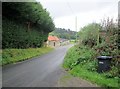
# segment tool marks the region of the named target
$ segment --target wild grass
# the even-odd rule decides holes
[[[119,85],[119,77],[110,77],[111,74],[109,70],[109,72],[101,73],[102,74],[97,73],[97,66],[98,68],[97,62],[98,62],[96,58],[96,52],[95,50],[88,47],[82,46],[82,45],[80,46],[75,46],[69,49],[64,59],[63,67],[68,70],[69,70],[70,74],[73,74],[71,75],[76,76],[87,80],[93,82],[91,83],[95,83],[99,86],[107,88],[116,88],[118,89]],[[115,72],[114,68],[113,69],[110,71]]]
[[[2,52],[2,65],[4,65],[18,62],[19,61],[23,61],[33,57],[42,55],[49,52],[53,50],[53,48],[47,47],[44,47],[40,48],[35,48],[21,49],[3,49]]]
[[[73,76],[76,76],[87,80],[93,82],[91,83],[95,83],[100,86],[108,88],[118,87],[119,83],[118,85],[118,79],[112,78],[106,78],[104,74],[99,74],[99,73],[87,70],[84,66],[78,65],[77,66],[73,68],[70,72]]]

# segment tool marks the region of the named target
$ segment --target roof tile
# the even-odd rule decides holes
[[[59,41],[59,38],[55,36],[48,36],[48,40],[51,41]]]

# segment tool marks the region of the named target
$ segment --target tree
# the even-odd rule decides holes
[[[13,20],[17,22],[26,23],[28,26],[28,28],[32,26],[33,27],[37,27],[39,30],[44,30],[44,32],[48,32],[53,31],[55,26],[54,25],[53,21],[49,14],[50,13],[45,10],[47,9],[43,9],[42,5],[40,3],[34,2],[13,2],[15,3],[11,2],[4,2],[2,5],[3,13],[3,17],[7,18],[8,19]],[[42,26],[42,29],[41,28]]]
[[[100,28],[101,28],[100,24],[94,23],[90,24],[89,24],[81,29],[79,32],[80,40],[81,40],[83,44],[88,45],[92,46],[91,47],[97,44],[98,37]]]
[[[46,41],[48,36],[48,33],[54,30],[55,28],[52,18],[50,16],[49,12],[44,9],[40,3],[36,2],[3,2],[2,5],[3,17],[2,21],[3,21],[2,27],[3,27],[2,35],[3,37],[2,48],[22,48],[37,47],[41,47],[44,41]]]

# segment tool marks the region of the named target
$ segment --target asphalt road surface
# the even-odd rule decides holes
[[[67,51],[72,45],[67,45],[69,46],[64,46],[57,48],[53,51],[44,55],[43,55],[39,57],[33,58],[29,60],[19,63],[5,66],[2,68],[2,72],[3,76],[2,74],[3,82],[3,87],[57,87],[58,82],[59,78],[63,75],[63,70],[61,66],[62,63],[65,55]]]

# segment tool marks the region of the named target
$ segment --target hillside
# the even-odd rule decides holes
[[[56,29],[49,34],[49,35],[53,35],[57,36],[61,38],[68,39],[75,39],[76,37],[76,32],[74,31],[69,30],[71,29],[58,28],[54,28]]]

